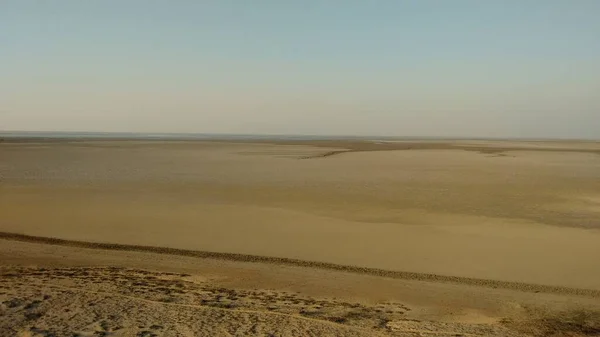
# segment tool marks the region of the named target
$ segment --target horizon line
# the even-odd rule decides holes
[[[72,131],[56,130],[52,131],[44,130],[0,130],[0,136],[7,138],[17,139],[30,138],[40,138],[55,139],[68,138],[70,139],[87,137],[89,139],[110,139],[111,134],[121,139],[153,139],[160,137],[163,139],[201,139],[208,140],[212,137],[223,139],[230,138],[243,139],[241,138],[254,139],[285,138],[290,139],[297,138],[309,140],[330,139],[341,140],[348,139],[354,140],[358,139],[365,140],[391,139],[434,140],[511,140],[534,141],[600,141],[600,138],[544,137],[512,137],[454,136],[401,135],[362,135],[340,134],[311,134],[291,133],[287,134],[265,133],[222,133],[218,132],[214,133],[208,132],[149,132],[127,131]],[[138,136],[129,138],[125,136]]]

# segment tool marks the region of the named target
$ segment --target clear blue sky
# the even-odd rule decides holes
[[[600,0],[430,1],[241,1],[130,1],[124,0],[66,1],[1,0],[0,5],[0,130],[33,130],[309,134],[600,138]]]

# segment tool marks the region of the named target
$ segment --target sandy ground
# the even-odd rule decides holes
[[[575,295],[494,287],[464,285],[458,282],[405,280],[310,268],[127,251],[102,250],[10,241],[4,241],[0,247],[0,335],[15,336],[302,336],[544,336],[546,320],[541,323],[535,318],[541,313],[544,320],[552,313],[600,313],[599,294]],[[592,332],[599,332],[600,325],[588,325]],[[567,336],[582,336],[594,334],[570,334]],[[600,323],[596,316],[591,324]]]
[[[84,245],[51,245],[29,240],[0,239],[3,290],[2,327],[13,334],[46,336],[75,334],[128,336],[177,335],[399,335],[438,334],[510,335],[524,332],[506,323],[512,316],[533,317],[529,308],[561,309],[595,305],[600,284],[600,144],[592,142],[492,142],[488,141],[416,142],[287,142],[283,144],[258,143],[90,141],[86,142],[0,143],[0,232],[78,241],[174,248],[187,251],[225,253],[285,259],[284,264],[258,259],[260,263],[167,254],[91,248]],[[170,283],[164,286],[149,281],[142,292],[135,286],[146,274]],[[131,308],[112,315],[125,300]],[[156,289],[184,287],[183,293]],[[77,321],[62,312],[77,311]],[[294,263],[288,261],[314,261],[317,265]],[[395,272],[382,276],[372,270]],[[204,318],[191,325],[191,316]],[[327,304],[311,307],[317,299]],[[232,296],[243,300],[220,301]],[[340,265],[353,268],[335,270]]]

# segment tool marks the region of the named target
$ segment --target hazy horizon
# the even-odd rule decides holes
[[[251,3],[220,1],[160,1],[46,2],[9,0],[0,3],[0,42],[3,47],[0,58],[0,131],[179,133],[212,134],[402,137],[600,139],[600,120],[600,2],[591,0],[567,1],[442,2],[420,1],[366,3],[360,1],[287,3],[260,1]]]

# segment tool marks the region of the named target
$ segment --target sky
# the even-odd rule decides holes
[[[54,1],[0,0],[0,130],[154,132],[391,136],[581,138],[600,139],[600,0],[517,0],[489,1],[472,0],[356,1],[205,0],[201,1],[167,0],[58,0]]]

